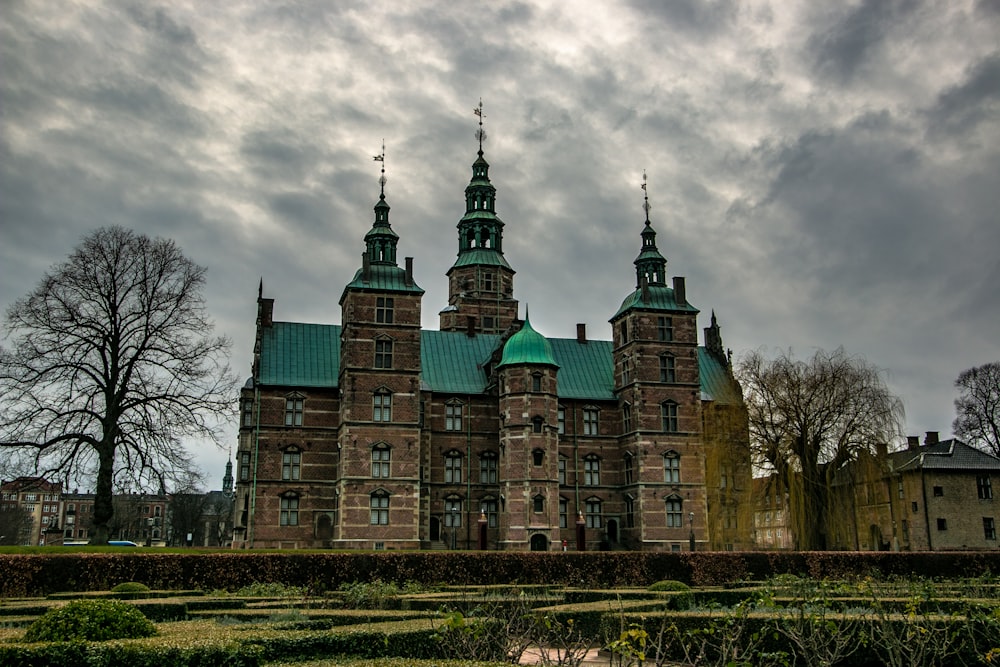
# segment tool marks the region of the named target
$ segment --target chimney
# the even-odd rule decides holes
[[[577,333],[577,342],[580,344],[587,344],[586,331],[586,323],[577,323],[576,327]]]
[[[475,316],[470,315],[466,317],[467,323],[466,321],[467,326],[466,331],[468,337],[474,337],[476,332],[476,320]]]
[[[413,286],[413,257],[405,257],[405,275],[404,282],[406,286]]]
[[[919,436],[907,436],[907,450],[915,450],[919,448]]]
[[[924,443],[927,445],[933,445],[939,443],[939,432],[935,431],[927,431],[926,434]]]
[[[368,254],[366,252],[362,254],[362,274],[361,278],[363,283],[368,283],[370,279],[370,263]]]
[[[640,281],[641,295],[641,301],[646,304],[649,300],[649,289],[648,278],[644,273]]]
[[[888,447],[887,443],[876,443],[876,453],[878,458],[883,460],[887,458],[888,454]]]
[[[686,306],[687,304],[686,300],[685,277],[675,276],[673,279],[673,287],[676,306]]]

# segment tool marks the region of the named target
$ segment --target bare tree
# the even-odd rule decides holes
[[[969,444],[980,448],[1000,458],[1000,362],[994,362],[962,371],[955,383],[960,392],[960,396],[955,402],[957,416],[953,424],[954,433]]]
[[[847,355],[842,348],[831,352],[819,351],[808,361],[797,361],[788,353],[782,353],[772,360],[765,359],[760,352],[749,353],[739,365],[738,375],[746,397],[754,463],[758,468],[774,472],[789,497],[790,518],[798,549],[822,549],[826,547],[827,524],[833,514],[829,491],[837,471],[866,451],[874,454],[878,443],[890,443],[901,435],[902,404],[888,389],[879,370],[862,359]]]
[[[14,347],[0,350],[0,446],[33,450],[36,469],[73,475],[96,473],[94,520],[91,543],[105,544],[113,511],[112,488],[128,476],[137,486],[162,487],[164,479],[191,468],[188,455],[179,444],[181,436],[219,440],[222,421],[234,407],[235,379],[228,366],[229,340],[214,336],[201,292],[206,270],[187,259],[173,241],[149,238],[119,227],[109,227],[85,237],[66,262],[52,267],[32,293],[14,303],[7,311],[7,333]]]

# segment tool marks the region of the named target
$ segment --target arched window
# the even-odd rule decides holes
[[[670,433],[679,432],[678,407],[677,403],[668,400],[661,404],[661,413],[662,431]]]
[[[670,483],[680,483],[680,455],[674,451],[668,451],[663,455],[664,475],[665,482]]]
[[[584,457],[584,486],[595,486],[600,485],[600,471],[601,463],[600,458],[592,454]]]
[[[371,451],[371,459],[372,463],[371,468],[373,478],[390,478],[391,448],[383,442],[374,446]]]
[[[380,422],[390,422],[392,419],[392,394],[388,389],[380,388],[373,395],[373,421]]]
[[[297,448],[291,447],[284,451],[282,455],[282,480],[287,481],[300,480],[301,457],[301,453]]]
[[[280,508],[279,525],[284,526],[297,526],[299,522],[299,496],[292,492],[287,492],[280,497]]]
[[[496,484],[498,471],[498,458],[496,453],[492,451],[487,451],[480,454],[480,483],[487,484]]]
[[[683,499],[676,495],[670,495],[665,500],[666,506],[667,528],[683,528]]]
[[[286,396],[285,407],[285,415],[284,426],[303,426],[304,398],[301,394],[294,393]]]
[[[458,484],[462,482],[462,454],[457,450],[451,450],[445,454],[445,483],[452,484]]]
[[[676,382],[676,378],[675,357],[670,354],[664,354],[659,357],[660,371],[660,382],[667,383],[672,383]]]
[[[370,525],[389,525],[389,517],[390,497],[387,491],[380,489],[370,494]]]

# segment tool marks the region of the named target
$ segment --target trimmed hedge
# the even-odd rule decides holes
[[[336,590],[342,584],[360,581],[413,582],[432,584],[443,582],[471,585],[512,584],[553,584],[590,587],[645,586],[667,578],[698,586],[715,585],[744,580],[764,580],[778,574],[794,574],[817,579],[840,579],[864,576],[968,577],[1000,572],[1000,552],[705,552],[657,553],[635,552],[536,553],[524,552],[254,552],[225,553],[100,553],[0,554],[0,597],[42,596],[59,591],[108,591],[112,582],[135,581],[156,589],[236,590],[256,582],[280,582],[286,585],[305,587],[313,594]]]
[[[30,645],[0,645],[0,663],[6,667],[65,667],[69,665],[99,665],[103,667],[188,667],[260,667],[262,648],[258,646],[223,646],[190,648],[145,646],[114,643],[59,642]]]

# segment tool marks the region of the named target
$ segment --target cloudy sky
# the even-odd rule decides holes
[[[994,0],[868,0],[857,2],[694,0],[606,0],[587,2],[239,2],[7,1],[0,17],[0,301],[3,308],[32,289],[45,271],[97,227],[114,224],[176,240],[188,256],[209,268],[206,296],[219,330],[234,339],[232,365],[248,376],[259,279],[281,320],[340,323],[339,295],[357,268],[379,190],[376,154],[385,140],[388,200],[401,256],[414,256],[426,327],[434,328],[447,296],[445,275],[458,249],[456,230],[477,149],[473,109],[482,97],[488,138],[485,147],[505,229],[505,255],[517,272],[514,296],[530,306],[533,326],[549,337],[573,337],[576,322],[585,322],[592,337],[611,338],[607,320],[632,288],[642,225],[642,172],[647,171],[652,218],[670,275],[686,275],[689,299],[702,311],[702,327],[713,308],[736,358],[748,350],[792,350],[799,358],[840,346],[885,370],[890,387],[905,401],[907,433],[951,432],[955,377],[968,367],[1000,359],[1000,4]],[[192,443],[216,488],[228,453]]]

